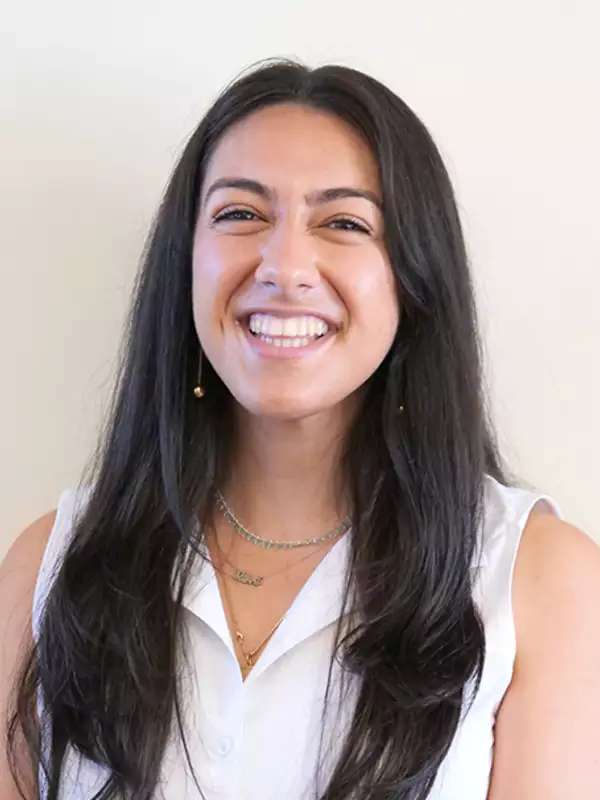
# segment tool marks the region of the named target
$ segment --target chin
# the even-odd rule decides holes
[[[334,402],[328,402],[323,398],[312,398],[293,396],[288,398],[280,394],[271,397],[259,396],[246,396],[237,398],[238,402],[249,415],[280,421],[290,421],[297,420],[332,410],[338,404]]]

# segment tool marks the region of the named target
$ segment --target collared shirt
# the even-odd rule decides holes
[[[333,662],[328,715],[322,720],[323,704],[350,547],[351,531],[337,541],[312,572],[247,677],[243,682],[215,573],[210,561],[197,561],[184,597],[184,624],[190,658],[185,670],[183,687],[186,739],[194,771],[207,800],[310,800],[317,784],[322,792],[351,722],[359,687],[356,677],[348,678],[348,694],[339,695],[341,666]],[[486,800],[493,755],[493,731],[495,715],[511,679],[516,647],[511,598],[512,575],[520,536],[533,505],[544,500],[551,511],[561,518],[560,506],[546,494],[503,485],[486,474],[484,516],[480,532],[480,546],[470,567],[474,572],[474,598],[485,625],[487,650],[482,682],[472,707],[464,714],[429,796],[429,800]],[[74,512],[83,499],[69,488],[59,498],[57,518],[43,560],[34,598],[34,636],[39,622],[39,614],[50,571],[65,547]],[[191,775],[180,740],[174,735],[166,750],[157,800],[195,800],[201,796]],[[64,800],[90,800],[108,776],[106,772],[69,750],[63,772],[60,797]],[[321,783],[315,783],[321,731],[324,735]]]

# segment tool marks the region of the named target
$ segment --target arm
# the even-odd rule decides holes
[[[513,586],[513,608],[517,640],[517,652],[513,677],[496,717],[494,757],[488,800],[598,800],[600,794],[600,549],[586,533],[548,513],[532,513],[524,531],[516,562]]]
[[[0,567],[0,651],[0,799],[5,800],[22,800],[10,773],[6,750],[7,717],[9,694],[12,690],[16,672],[27,648],[32,643],[31,615],[34,587],[45,547],[54,522],[56,512],[52,511],[36,520],[16,538]],[[20,770],[24,776],[31,798],[38,796],[35,788],[37,781],[24,757]]]

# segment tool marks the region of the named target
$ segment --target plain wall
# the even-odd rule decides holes
[[[492,403],[504,452],[513,469],[559,501],[567,519],[600,539],[598,480],[600,384],[600,282],[598,53],[599,5],[595,2],[532,0],[429,2],[267,2],[207,4],[203,2],[128,0],[81,3],[59,1],[4,5],[0,20],[1,196],[2,289],[0,335],[4,379],[0,396],[2,455],[0,462],[0,558],[22,527],[55,505],[61,489],[74,484],[91,451],[112,382],[123,320],[144,237],[177,155],[211,100],[243,67],[268,56],[298,56],[312,67],[332,61],[362,69],[384,81],[413,108],[433,133],[454,181],[476,284]]]

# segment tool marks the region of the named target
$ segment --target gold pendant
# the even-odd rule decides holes
[[[235,568],[235,573],[232,577],[238,582],[247,585],[255,587],[260,587],[263,583],[263,577],[259,576],[252,576],[248,573],[239,569]]]

